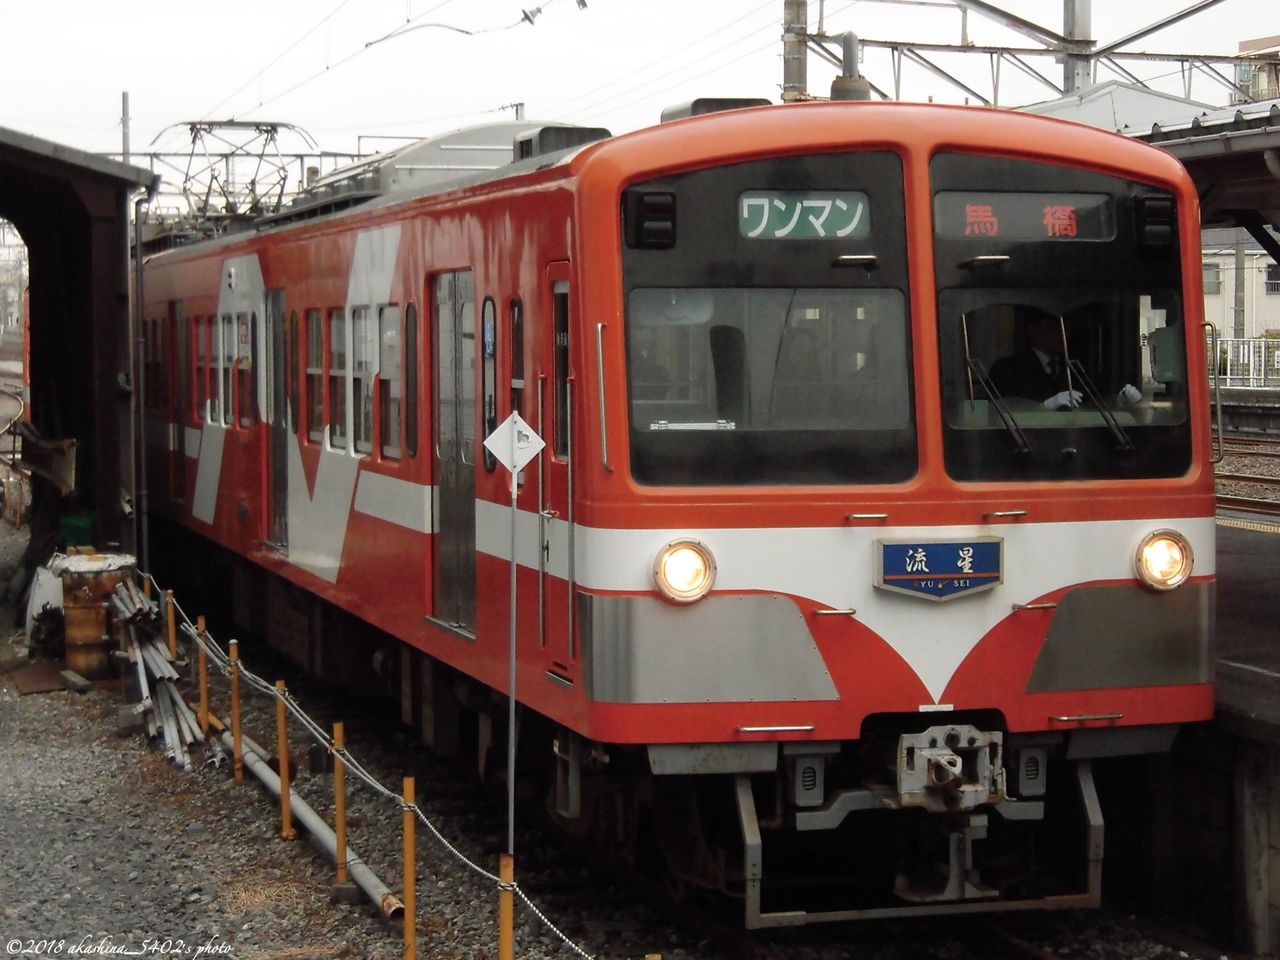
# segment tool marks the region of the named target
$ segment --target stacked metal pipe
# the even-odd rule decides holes
[[[166,756],[189,772],[193,767],[188,748],[200,740],[198,722],[175,687],[180,675],[169,658],[167,647],[153,632],[153,627],[160,619],[160,605],[147,597],[128,579],[118,585],[111,599],[126,640],[126,651],[136,671],[141,699],[134,709],[144,714],[148,736],[163,738]]]

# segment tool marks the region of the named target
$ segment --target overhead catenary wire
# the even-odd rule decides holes
[[[558,0],[546,0],[541,5],[525,12],[519,19],[499,26],[470,29],[448,24],[419,24],[407,28],[403,25],[376,39],[369,41],[346,56],[301,80],[277,94],[260,101],[257,105],[241,112],[240,117],[253,113],[275,102],[348,63],[378,44],[413,30],[431,27],[444,29],[471,36],[508,31],[527,23],[532,24],[535,16]],[[419,15],[415,20],[430,13],[435,7]]]
[[[616,79],[598,85],[594,85],[586,92],[544,108],[547,115],[562,115],[565,110],[585,100],[594,104],[600,96],[610,89],[635,77],[636,73],[643,73],[655,69],[688,51],[708,41],[715,41],[719,44],[726,29],[742,22],[766,9],[776,9],[776,0],[765,0],[765,2],[725,24],[719,25],[711,32],[703,35],[685,45],[620,76]],[[752,31],[746,38],[749,38],[768,29],[776,28],[776,17],[771,17],[768,24]]]
[[[306,31],[297,39],[241,85],[203,114],[199,119],[206,120],[217,110],[230,101],[279,62],[313,34],[324,26],[341,10],[352,2],[352,0],[343,0],[338,5]]]
[[[601,96],[595,88],[584,104],[581,97],[538,111],[550,117],[565,118],[567,108],[571,107],[574,119],[589,119],[628,107],[716,72],[777,45],[776,39],[771,37],[768,41],[753,47],[744,54],[727,60],[723,60],[697,73],[672,81],[672,77],[705,65],[707,58],[695,58],[682,65],[666,70],[659,76],[649,77],[631,85]],[[771,29],[777,29],[774,24],[757,27],[718,46],[713,56],[720,57]]]

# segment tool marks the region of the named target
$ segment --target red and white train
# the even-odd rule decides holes
[[[244,616],[289,654],[325,673],[352,676],[375,656],[400,691],[405,716],[441,749],[461,741],[485,756],[507,688],[511,500],[507,475],[481,443],[514,410],[548,443],[519,476],[516,550],[521,768],[544,772],[555,814],[574,830],[655,858],[678,880],[742,896],[749,927],[861,917],[1097,904],[1100,896],[1103,821],[1091,761],[1167,750],[1179,725],[1211,717],[1214,523],[1196,192],[1179,164],[1154,148],[1082,126],[995,110],[879,103],[819,103],[710,112],[625,135],[512,125],[460,133],[351,173],[361,204],[323,182],[290,214],[241,233],[152,256],[144,271],[152,515],[223,549],[200,549],[201,570],[226,572]],[[512,162],[494,156],[515,137]]]

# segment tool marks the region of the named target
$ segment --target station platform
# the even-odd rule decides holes
[[[1230,773],[1216,779],[1230,783],[1230,838],[1234,876],[1219,878],[1234,889],[1236,906],[1236,939],[1255,956],[1275,956],[1280,947],[1280,520],[1228,512],[1219,515],[1217,529],[1217,591],[1216,712],[1214,735],[1227,745],[1218,773]],[[1211,771],[1201,768],[1182,771],[1193,782]],[[1186,837],[1169,837],[1171,843],[1186,843]]]
[[[1280,518],[1274,521],[1237,513],[1219,514],[1217,530],[1217,703],[1222,719],[1243,734],[1280,744],[1280,578]]]

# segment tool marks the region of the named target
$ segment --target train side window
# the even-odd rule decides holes
[[[330,356],[329,379],[329,437],[331,446],[335,449],[347,449],[347,429],[346,425],[348,356],[347,351],[347,321],[345,309],[335,308],[329,312],[329,346]]]
[[[412,302],[406,306],[404,357],[405,380],[404,407],[405,451],[409,457],[415,457],[418,449],[418,332],[416,308]]]
[[[567,282],[557,282],[553,289],[553,316],[554,454],[557,459],[568,459],[570,451],[570,438],[569,331],[569,298]]]
[[[458,372],[459,378],[457,399],[460,414],[459,433],[460,452],[462,461],[468,464],[473,463],[476,434],[476,391],[477,387],[475,295],[474,274],[469,270],[455,272],[457,321],[459,328],[458,348],[460,352]]]
[[[155,338],[153,346],[153,358],[155,398],[156,407],[161,410],[169,410],[173,405],[170,384],[173,372],[171,364],[166,363],[174,334],[172,327],[172,314],[167,314],[155,319]]]
[[[307,344],[306,365],[306,421],[309,441],[322,442],[324,438],[324,373],[325,369],[324,346],[324,328],[322,311],[318,309],[308,309],[305,314]]]
[[[236,356],[236,344],[235,317],[229,313],[221,316],[220,331],[219,368],[219,420],[225,426],[230,426],[233,422],[233,387]]]
[[[296,432],[300,424],[298,413],[298,371],[297,366],[299,354],[299,319],[297,311],[293,310],[289,315],[285,337],[286,349],[284,368],[285,373],[286,419],[287,429],[291,432]]]
[[[483,303],[481,328],[482,344],[482,400],[483,432],[486,440],[497,426],[496,388],[496,306],[492,297],[486,297]],[[497,460],[485,447],[482,454],[486,471],[492,472],[496,468]]]
[[[164,386],[160,377],[164,375],[164,367],[160,365],[161,348],[163,348],[160,338],[165,334],[159,317],[153,316],[146,319],[142,329],[146,339],[145,360],[142,368],[146,371],[146,396],[142,398],[142,406],[150,410],[163,410],[165,405]]]
[[[395,460],[401,457],[402,411],[402,378],[400,312],[398,305],[386,305],[379,308],[378,337],[379,430],[381,456],[386,459]]]
[[[510,302],[510,407],[512,412],[521,412],[523,408],[523,401],[525,386],[524,353],[524,323],[522,303],[518,298]]]
[[[373,439],[373,383],[378,361],[377,333],[371,322],[371,310],[369,306],[357,306],[352,309],[352,327],[353,333],[351,366],[354,410],[353,425],[353,449],[359,453],[372,452]]]
[[[258,318],[256,312],[237,315],[237,328],[238,344],[236,361],[237,365],[237,385],[238,419],[240,426],[251,427],[258,422],[257,380],[258,352],[257,338]]]
[[[195,316],[191,318],[190,350],[191,384],[191,409],[197,419],[202,419],[206,415],[205,404],[207,397],[207,383],[205,323],[203,317]]]
[[[212,314],[202,318],[200,333],[202,364],[201,378],[203,393],[201,407],[201,412],[205,422],[214,423],[217,417],[216,400],[217,394],[215,348],[216,341],[215,332],[216,319]]]

